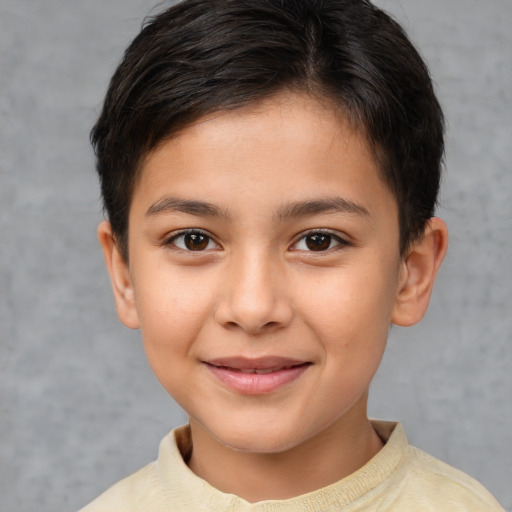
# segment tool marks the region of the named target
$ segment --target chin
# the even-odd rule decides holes
[[[240,431],[228,433],[225,430],[221,436],[212,434],[219,442],[233,450],[243,453],[264,454],[275,454],[284,452],[293,448],[301,443],[296,431],[292,434],[288,432],[278,432],[274,429],[264,430],[258,428],[256,429],[244,429]]]

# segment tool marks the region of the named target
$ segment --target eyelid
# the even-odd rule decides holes
[[[187,228],[185,229],[177,230],[165,236],[162,242],[162,245],[172,248],[174,250],[190,253],[196,255],[214,250],[217,250],[222,248],[220,244],[212,234],[205,230],[200,228]],[[217,247],[213,249],[206,249],[199,251],[194,251],[180,248],[173,242],[177,239],[182,236],[186,236],[188,234],[200,234],[206,236],[210,241],[214,243]]]
[[[294,241],[290,247],[292,251],[301,251],[317,255],[321,255],[323,254],[330,253],[340,248],[351,246],[352,242],[345,236],[336,231],[324,228],[319,228],[315,229],[310,229],[301,233],[295,237]],[[335,246],[331,248],[322,251],[318,251],[299,249],[294,248],[298,243],[308,236],[315,234],[320,234],[327,235],[331,237],[339,243]]]

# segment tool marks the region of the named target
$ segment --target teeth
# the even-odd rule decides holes
[[[277,369],[263,369],[261,370],[255,370],[255,373],[258,374],[267,374],[271,373],[275,371],[277,371]]]
[[[261,369],[242,369],[238,370],[242,373],[247,374],[268,374],[279,371],[280,370],[287,369],[283,367],[273,367],[275,368]]]

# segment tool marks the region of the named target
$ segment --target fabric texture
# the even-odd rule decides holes
[[[191,450],[190,429],[186,426],[175,429],[161,441],[158,459],[134,474],[122,480],[79,512],[157,512],[188,511],[275,512],[412,512],[504,512],[499,504],[482,485],[464,473],[408,444],[403,427],[396,423],[372,421],[374,428],[386,443],[377,455],[356,472],[337,482],[321,489],[288,500],[273,500],[250,503],[237,496],[221,492],[193,473],[184,462]]]

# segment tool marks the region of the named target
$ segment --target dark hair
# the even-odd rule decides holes
[[[185,0],[151,19],[128,48],[111,81],[100,116],[90,135],[95,149],[105,208],[118,244],[126,259],[129,207],[143,157],[160,143],[206,114],[226,109],[235,109],[268,97],[285,89],[303,92],[331,100],[366,138],[375,156],[384,179],[396,197],[399,211],[401,254],[421,234],[436,205],[444,147],[443,138],[443,114],[435,96],[427,67],[401,27],[368,0]]]

